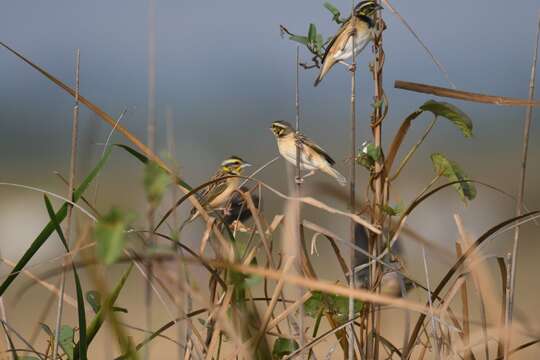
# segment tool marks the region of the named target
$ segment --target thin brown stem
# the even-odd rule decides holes
[[[523,126],[522,150],[519,188],[517,198],[515,214],[518,216],[522,214],[522,207],[524,199],[528,149],[529,141],[529,136],[532,120],[533,106],[528,105]],[[505,325],[507,336],[505,344],[505,360],[509,358],[510,344],[510,328],[512,320],[512,313],[515,291],[515,285],[517,262],[519,242],[519,227],[515,227],[512,253],[512,258],[510,283],[508,305],[506,309]],[[533,101],[535,94],[535,89],[536,71],[538,48],[540,37],[540,15],[536,34],[536,40],[531,68],[531,72],[529,84],[529,102]]]

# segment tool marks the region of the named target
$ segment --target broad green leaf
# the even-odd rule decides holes
[[[431,155],[431,159],[436,172],[439,175],[445,176],[450,182],[458,181],[462,181],[453,185],[460,195],[463,201],[474,199],[477,193],[474,184],[468,181],[469,179],[456,162],[448,159],[443,155],[439,153],[435,153]]]
[[[304,36],[295,35],[291,35],[290,37],[289,35],[289,39],[307,46],[309,43],[308,37]]]
[[[116,208],[112,208],[110,212],[99,220],[94,229],[94,236],[97,242],[96,249],[98,258],[105,264],[113,264],[123,252],[125,241],[125,232],[128,225],[132,218],[132,215],[125,214]]]
[[[317,39],[317,32],[316,25],[312,23],[310,23],[308,33],[308,42],[312,45],[314,45],[316,43]]]
[[[319,313],[321,309],[325,307],[323,301],[323,294],[319,291],[313,291],[312,295],[310,297],[304,304],[304,311],[307,316],[314,318],[316,318]]]
[[[144,186],[148,200],[153,206],[157,206],[160,202],[167,188],[171,183],[171,178],[159,165],[152,161],[147,164],[145,168],[144,179]]]
[[[371,143],[364,143],[361,150],[356,159],[357,163],[362,166],[369,170],[373,168],[375,164],[382,156],[382,152],[381,148]]]
[[[34,255],[51,235],[55,230],[55,222],[50,221],[32,243],[11,271],[9,275],[0,286],[0,296],[2,296],[19,274],[21,271]],[[104,154],[96,166],[73,193],[73,200],[76,202],[82,195],[101,170],[109,158],[112,149],[109,147]],[[55,215],[56,223],[61,223],[67,215],[67,206],[65,203]]]
[[[426,111],[432,112],[434,115],[443,117],[449,120],[457,126],[465,137],[472,137],[473,126],[472,121],[467,114],[466,114],[454,105],[444,102],[438,102],[434,100],[429,100],[420,107],[421,110]]]
[[[59,344],[68,357],[68,359],[72,360],[74,356],[74,329],[67,325],[62,325],[59,336]]]
[[[298,343],[294,340],[285,338],[277,338],[274,344],[272,353],[273,359],[281,359],[285,356],[290,354],[299,348],[299,347]]]
[[[118,282],[112,292],[105,299],[102,306],[86,330],[87,337],[86,340],[87,344],[90,345],[97,333],[101,327],[105,318],[105,313],[111,309],[116,301],[122,289],[125,284],[130,273],[133,267],[133,263],[131,263]],[[74,360],[80,360],[79,355],[78,348],[80,346],[78,342],[75,347],[74,356]]]

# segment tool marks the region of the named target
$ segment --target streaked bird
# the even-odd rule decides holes
[[[353,37],[354,39],[354,52],[357,56],[375,36],[375,23],[372,17],[378,9],[382,9],[382,7],[372,0],[366,0],[359,3],[354,9],[354,15],[344,23],[336,35],[328,45],[322,60],[322,66],[319,75],[315,81],[314,86],[318,85],[324,77],[336,63],[341,63],[348,66],[352,71],[352,66],[344,61],[352,58],[353,54]]]
[[[199,200],[204,208],[209,210],[218,209],[226,204],[240,184],[241,178],[237,177],[242,174],[243,169],[251,165],[239,157],[235,156],[231,156],[223,161],[215,175],[210,180],[224,179],[217,181],[205,188],[205,190],[199,194]],[[192,208],[188,222],[192,221],[200,215],[196,208]]]
[[[393,261],[387,254],[383,260],[392,267],[384,267],[382,277],[380,281],[380,290],[382,294],[394,297],[404,297],[413,287],[413,282],[402,273],[402,267],[399,261]],[[365,227],[359,224],[355,224],[355,229],[354,244],[368,252],[368,232]],[[355,282],[357,287],[369,290],[369,266],[359,271],[355,271]],[[369,258],[363,253],[356,250],[353,264],[355,268],[369,262]],[[403,251],[399,242],[392,247],[392,253],[396,256],[401,256]]]
[[[333,166],[335,162],[323,149],[308,138],[301,134],[297,134],[290,124],[284,121],[274,121],[271,128],[276,138],[279,152],[286,160],[295,166],[297,165],[297,143],[299,143],[301,148],[300,155],[300,169],[310,172],[303,177],[311,176],[317,170],[321,171],[335,178],[341,186],[345,186],[347,182],[346,178],[339,173]]]

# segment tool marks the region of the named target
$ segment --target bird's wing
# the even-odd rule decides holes
[[[317,154],[323,157],[330,165],[334,165],[335,161],[331,158],[325,150],[315,143],[310,139],[305,136],[300,134],[299,138],[302,144],[307,147],[307,150],[311,150],[315,152]]]
[[[349,25],[351,25],[351,21],[349,20],[345,23],[344,23],[337,33],[327,46],[324,54],[322,59],[322,63],[324,63],[326,59],[331,53],[335,54],[338,51],[342,50],[345,46],[349,38],[353,32],[353,28]]]
[[[227,185],[227,179],[223,179],[223,180],[215,182],[206,188],[200,195],[203,200],[203,206],[209,203],[226,189]],[[219,170],[212,178],[211,180],[216,180],[223,177],[227,176],[227,174]]]

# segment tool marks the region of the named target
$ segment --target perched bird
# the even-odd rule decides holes
[[[300,155],[300,169],[310,171],[304,178],[314,174],[315,170],[319,170],[335,178],[341,186],[345,186],[347,182],[345,177],[332,167],[336,163],[323,149],[308,138],[301,134],[297,134],[290,124],[284,121],[274,121],[272,125],[271,129],[276,137],[279,152],[287,161],[296,166],[297,152],[297,143],[299,143],[301,148]]]
[[[387,264],[391,265],[391,267],[384,267],[382,277],[380,281],[380,290],[382,294],[394,297],[404,297],[414,286],[413,282],[403,274],[400,262],[392,260],[390,256],[386,255],[383,260]],[[369,242],[367,229],[359,224],[355,224],[354,245],[368,252]],[[369,267],[366,267],[359,271],[355,271],[355,284],[360,288],[369,289]],[[354,254],[353,263],[354,268],[368,263],[370,259],[364,254],[357,250]],[[392,255],[400,257],[403,251],[399,241],[392,248]]]
[[[375,23],[372,17],[377,10],[383,8],[373,0],[366,0],[359,3],[354,9],[354,15],[344,23],[336,35],[328,45],[322,60],[322,66],[319,74],[313,86],[317,86],[332,67],[337,63],[341,63],[348,66],[352,71],[352,66],[344,61],[353,57],[353,36],[354,38],[354,52],[357,56],[375,36]]]
[[[223,180],[215,182],[205,188],[203,192],[199,194],[199,200],[205,209],[217,209],[225,205],[229,201],[235,190],[237,190],[241,180],[239,177],[226,177],[229,176],[236,176],[241,175],[243,169],[251,165],[240,158],[236,156],[231,156],[223,161],[218,170],[211,180],[214,180],[224,178]],[[195,207],[190,211],[190,216],[187,222],[193,221],[200,214]]]

